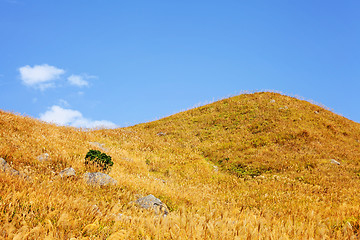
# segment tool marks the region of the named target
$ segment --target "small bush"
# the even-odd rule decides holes
[[[112,167],[114,163],[112,162],[111,157],[104,153],[102,153],[98,150],[89,150],[85,157],[85,164],[88,165],[90,164],[95,165],[102,168],[104,171],[108,170]]]

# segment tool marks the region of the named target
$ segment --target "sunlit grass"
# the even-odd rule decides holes
[[[26,117],[0,111],[0,154],[12,167],[29,176],[28,179],[0,173],[0,238],[11,239],[238,239],[357,239],[360,229],[360,201],[358,197],[360,178],[360,125],[313,104],[293,98],[274,93],[258,93],[241,95],[187,111],[156,121],[122,129],[87,131],[48,124]],[[86,185],[82,180],[82,174],[88,170],[84,163],[84,158],[89,149],[96,149],[89,142],[103,142],[114,163],[109,175],[118,181],[118,185],[98,188]],[[152,212],[138,208],[130,202],[149,194],[159,197],[170,208],[170,214],[166,217],[159,216]],[[71,179],[61,179],[57,174],[66,167],[74,167],[78,176]],[[48,153],[51,160],[40,162],[36,157],[43,153]],[[342,165],[330,164],[330,159],[338,160]]]

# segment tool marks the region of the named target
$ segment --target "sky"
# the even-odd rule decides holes
[[[356,122],[360,122],[360,1],[306,0],[297,1],[285,0],[233,0],[215,1],[211,0],[181,1],[138,0],[130,1],[108,0],[0,0],[0,109],[63,125],[86,128],[112,128],[129,126],[162,118],[188,109],[247,91],[271,90],[317,102]]]

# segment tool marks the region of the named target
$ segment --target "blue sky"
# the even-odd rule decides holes
[[[323,104],[335,112],[360,123],[360,13],[360,1],[303,0],[299,1],[256,1],[211,1],[169,1],[61,0],[0,0],[0,108],[60,124],[80,127],[117,126],[121,127],[158,119],[192,107],[246,91],[263,90],[277,90],[289,95],[296,95]]]

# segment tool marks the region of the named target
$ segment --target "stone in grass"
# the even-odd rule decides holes
[[[36,158],[40,161],[41,162],[42,162],[50,160],[50,155],[48,153],[44,153],[40,155]]]
[[[92,173],[88,172],[83,175],[84,182],[85,181],[88,185],[99,186],[114,185],[118,182],[117,181],[108,175],[104,173],[98,172],[94,172]]]
[[[61,178],[68,177],[76,176],[76,172],[73,168],[69,167],[71,168],[67,168],[61,171],[59,174]]]
[[[340,165],[340,162],[336,161],[335,159],[331,159],[330,162],[337,165]]]
[[[139,207],[147,209],[151,209],[155,211],[156,214],[162,214],[165,216],[169,214],[169,211],[167,206],[159,199],[152,195],[148,195],[148,196],[137,199],[134,203],[138,205]]]
[[[18,175],[16,176],[20,175],[19,171],[18,171],[14,169],[2,158],[0,158],[0,171],[7,173],[11,175]]]

